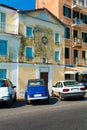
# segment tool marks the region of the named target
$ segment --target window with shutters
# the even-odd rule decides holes
[[[33,37],[33,28],[31,27],[26,27],[26,36],[29,37]]]
[[[82,33],[82,38],[84,43],[87,43],[87,33],[83,32]]]
[[[54,54],[54,59],[55,61],[59,61],[60,59],[60,52],[59,51],[55,51]]]
[[[9,55],[8,54],[8,45],[6,40],[0,40],[0,55],[5,56]]]
[[[58,42],[60,42],[60,35],[57,33],[55,33],[55,43]]]
[[[0,12],[0,32],[5,32],[5,28],[6,20],[6,15],[7,14]]]
[[[26,58],[30,58],[30,59],[34,58],[33,48],[31,47],[25,47],[25,54]]]
[[[87,15],[83,14],[81,14],[81,19],[84,24],[87,24]]]
[[[66,39],[70,39],[70,28],[69,27],[65,27],[65,37]]]
[[[69,18],[71,18],[71,9],[69,7],[63,6],[63,15]]]
[[[0,78],[7,78],[7,69],[0,69]]]

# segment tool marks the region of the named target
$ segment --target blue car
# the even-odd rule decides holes
[[[49,103],[49,93],[43,79],[30,79],[29,81],[28,79],[27,88],[25,92],[25,97],[27,104],[31,103],[31,101],[39,100],[43,100],[46,102],[44,103]]]

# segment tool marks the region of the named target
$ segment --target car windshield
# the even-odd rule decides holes
[[[7,80],[0,80],[0,87],[7,87],[8,85],[8,84]]]
[[[29,85],[32,86],[44,85],[44,82],[42,81],[31,81],[30,80]]]
[[[67,87],[72,86],[78,86],[80,84],[76,81],[67,81],[63,82],[65,87],[66,85]]]

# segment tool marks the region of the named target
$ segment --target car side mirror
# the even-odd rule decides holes
[[[11,87],[14,88],[16,88],[16,86]]]

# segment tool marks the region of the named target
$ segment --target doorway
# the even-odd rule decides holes
[[[48,72],[40,72],[40,78],[43,79],[44,79],[44,81],[46,85],[46,86],[48,90]]]

